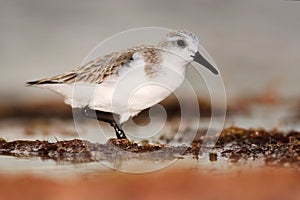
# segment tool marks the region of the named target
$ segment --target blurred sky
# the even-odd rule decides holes
[[[28,100],[42,98],[56,98],[55,94],[33,88],[25,88],[24,83],[29,80],[50,76],[68,71],[80,64],[91,49],[108,37],[121,31],[132,28],[148,26],[166,27],[173,29],[187,29],[197,34],[202,44],[214,59],[221,71],[229,98],[247,94],[256,94],[264,90],[273,84],[278,84],[281,94],[289,96],[299,96],[300,48],[300,2],[279,0],[178,0],[152,1],[138,0],[117,1],[107,0],[103,1],[97,0],[84,1],[76,0],[0,0],[0,99]]]

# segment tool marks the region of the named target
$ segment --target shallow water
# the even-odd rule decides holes
[[[254,160],[250,159],[236,162],[232,162],[225,158],[218,156],[216,161],[210,161],[208,154],[199,155],[199,159],[195,159],[192,155],[180,156],[180,159],[164,159],[157,160],[145,159],[145,155],[140,157],[135,156],[131,159],[85,163],[79,163],[73,164],[66,161],[43,160],[36,157],[26,157],[23,152],[22,157],[0,156],[0,174],[16,174],[29,173],[44,176],[59,177],[79,174],[108,172],[115,168],[125,172],[147,172],[160,169],[181,167],[205,171],[216,171],[221,173],[230,170],[235,170],[260,167],[265,165],[263,160],[259,159]],[[101,124],[101,129],[99,132],[99,124],[94,121],[85,121],[75,126],[73,119],[7,119],[0,122],[0,133],[1,137],[8,141],[19,140],[45,140],[52,142],[77,138],[90,141],[94,143],[105,143],[107,139],[114,136],[113,130],[105,124]],[[250,113],[227,116],[225,127],[234,126],[246,128],[264,128],[268,130],[277,129],[286,131],[293,130],[300,130],[300,121],[295,118],[297,110],[293,109],[296,103],[287,102],[283,102],[279,105],[252,105]],[[163,134],[167,136],[175,133],[173,127],[177,120],[173,120],[166,123],[162,130]],[[208,118],[201,119],[200,128],[204,128],[209,120]],[[161,140],[159,134],[152,138],[152,142],[156,142],[165,143]],[[187,129],[193,127],[193,123],[186,125]],[[77,132],[76,127],[81,129],[80,135]],[[104,137],[100,131],[105,133]],[[134,139],[137,143],[137,138]],[[153,122],[155,127],[155,120]]]

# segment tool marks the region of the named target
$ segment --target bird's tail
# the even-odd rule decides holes
[[[26,86],[35,86],[47,84],[56,84],[61,83],[55,80],[45,79],[39,79],[41,80],[31,81],[26,82]]]
[[[78,73],[72,72],[70,73],[68,73],[51,77],[52,78],[46,78],[34,81],[30,81],[25,84],[28,86],[36,86],[48,84],[59,84],[68,83],[72,83],[76,80],[77,74]]]

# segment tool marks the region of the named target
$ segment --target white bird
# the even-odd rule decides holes
[[[50,89],[62,95],[65,99],[65,103],[70,105],[74,108],[80,108],[85,116],[109,123],[115,130],[117,138],[122,139],[126,138],[124,131],[122,129],[122,124],[143,110],[153,106],[167,97],[183,83],[187,67],[193,60],[208,69],[213,73],[217,75],[219,73],[216,67],[206,59],[200,52],[199,42],[197,36],[190,32],[184,30],[168,32],[157,45],[143,45],[134,47],[124,50],[99,57],[79,67],[68,73],[35,81],[27,82],[27,85]]]

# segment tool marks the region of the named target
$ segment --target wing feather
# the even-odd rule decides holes
[[[133,60],[133,54],[149,47],[143,46],[134,47],[120,52],[114,52],[102,57],[97,58],[91,61],[84,65],[80,66],[72,71],[71,72],[55,76],[48,78],[32,81],[27,82],[27,85],[31,85],[54,84],[71,84],[77,82],[83,82],[95,84],[101,84],[105,78],[117,72],[121,66]]]

